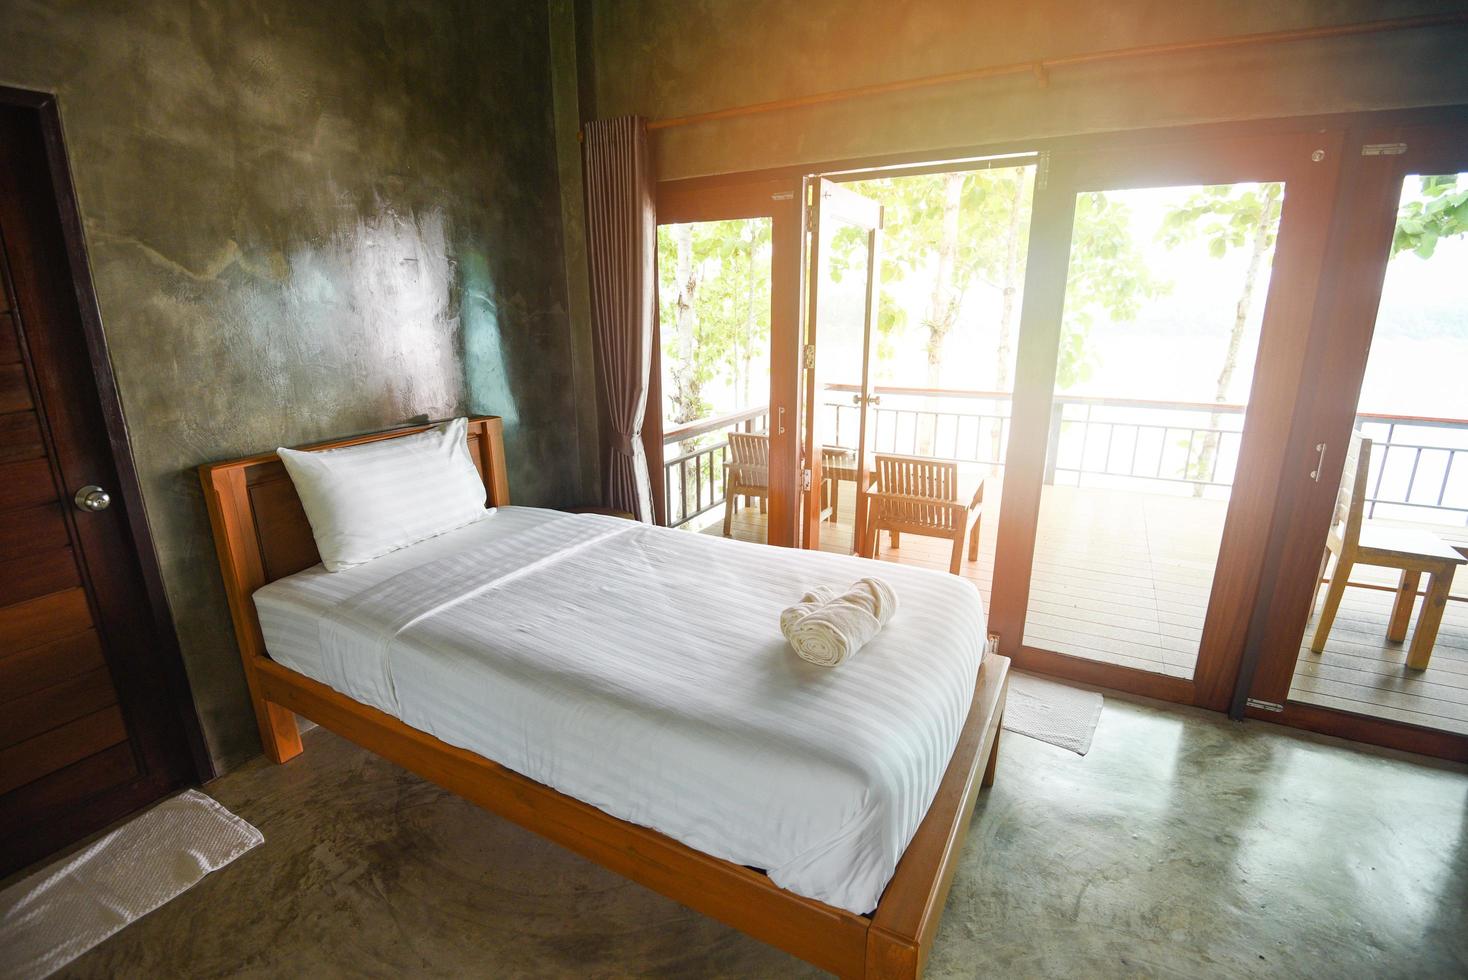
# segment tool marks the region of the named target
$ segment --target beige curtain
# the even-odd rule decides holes
[[[611,429],[606,492],[608,506],[631,513],[644,522],[654,522],[651,484],[641,436],[646,411],[656,306],[656,233],[655,188],[644,121],[633,116],[588,123],[584,128],[587,237],[598,372],[607,398],[607,414]]]

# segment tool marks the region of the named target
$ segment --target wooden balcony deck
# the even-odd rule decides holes
[[[1124,491],[1053,486],[1045,487],[1025,635],[1025,643],[1071,655],[1184,677],[1192,676],[1224,520],[1224,501]],[[1422,673],[1405,669],[1406,645],[1386,642],[1385,634],[1393,593],[1352,587],[1347,592],[1324,654],[1316,655],[1307,650],[1314,619],[1307,632],[1290,694],[1290,699],[1468,735],[1468,602],[1449,601],[1430,667]],[[884,539],[879,559],[948,570],[949,543],[906,535],[895,550]],[[962,570],[989,603],[999,496],[996,486],[984,521],[979,559]],[[843,483],[839,523],[823,525],[822,550],[849,551],[855,485]],[[732,535],[744,540],[764,541],[764,518],[754,506],[736,514]],[[1357,568],[1351,581],[1395,586],[1391,570]],[[1468,528],[1438,529],[1445,539],[1468,543]],[[1452,594],[1468,598],[1468,572],[1459,573]],[[722,534],[721,507],[706,516],[717,520],[702,533]]]

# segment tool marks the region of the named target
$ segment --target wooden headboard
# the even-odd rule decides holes
[[[274,452],[201,466],[200,475],[231,612],[243,656],[247,662],[254,656],[266,656],[252,597],[254,592],[268,583],[317,564],[321,560],[309,524],[293,484],[278,456]],[[500,417],[485,416],[469,418],[467,436],[470,454],[484,482],[489,506],[508,505],[509,495]],[[424,431],[431,426],[418,425],[300,447],[312,450],[324,450],[402,437]]]

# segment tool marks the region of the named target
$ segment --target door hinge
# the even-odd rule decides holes
[[[1392,156],[1405,154],[1408,145],[1400,142],[1388,143],[1366,144],[1361,147],[1361,156]]]
[[[989,654],[998,654],[1001,639],[1000,634],[996,633],[989,633],[987,639],[986,652]]]
[[[805,214],[805,230],[809,233],[814,233],[816,225],[816,215],[813,207],[807,207]]]
[[[1285,709],[1283,704],[1253,698],[1246,699],[1247,706],[1256,708],[1272,712],[1281,712]]]
[[[803,346],[802,355],[804,369],[809,370],[813,370],[816,365],[816,345],[812,343],[808,343]]]
[[[810,491],[812,487],[813,474],[811,468],[804,468],[801,472],[801,489],[804,493]]]

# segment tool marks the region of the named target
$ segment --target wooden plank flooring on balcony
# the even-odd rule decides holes
[[[1024,641],[1030,646],[1185,678],[1193,674],[1226,507],[1225,501],[1127,491],[1053,486],[1044,490]],[[1393,594],[1355,586],[1348,589],[1324,655],[1308,652],[1315,619],[1307,630],[1290,694],[1290,699],[1468,735],[1468,601],[1449,601],[1429,669],[1419,672],[1405,668],[1406,646],[1384,639]],[[946,541],[905,535],[894,550],[884,536],[879,559],[947,571],[951,546]],[[962,574],[979,588],[987,607],[990,599],[999,493],[994,487],[983,523],[979,561],[964,563]],[[855,485],[842,483],[841,521],[822,525],[822,550],[849,552]],[[732,535],[744,540],[764,541],[764,516],[754,506],[737,512]],[[1352,582],[1395,585],[1392,570],[1357,567]],[[1468,598],[1467,571],[1456,576],[1452,594]],[[702,532],[721,535],[723,514],[720,508],[707,516],[715,521]],[[1468,543],[1468,529],[1442,529],[1446,540]]]

